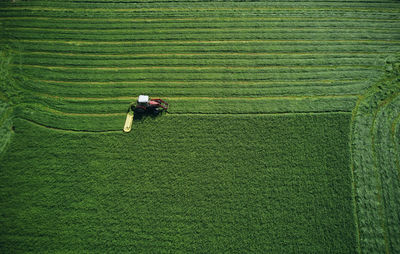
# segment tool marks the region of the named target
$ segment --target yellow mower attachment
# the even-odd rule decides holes
[[[132,124],[134,115],[134,112],[130,110],[129,111],[127,114],[127,115],[124,127],[124,132],[128,132],[127,133],[131,131]]]

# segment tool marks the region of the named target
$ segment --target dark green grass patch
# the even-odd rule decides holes
[[[151,252],[252,252],[285,253],[289,252],[340,253],[355,253],[356,244],[349,162],[348,134],[351,114],[347,113],[332,114],[219,116],[189,116],[171,115],[135,121],[132,133],[113,132],[101,134],[53,130],[19,119],[15,119],[15,136],[1,163],[0,182],[0,252],[29,251],[42,252],[71,251],[80,252],[89,251],[108,252],[112,251]]]

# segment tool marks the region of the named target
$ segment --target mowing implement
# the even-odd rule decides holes
[[[158,98],[156,99],[150,99],[149,96],[145,95],[139,95],[137,102],[131,104],[128,110],[126,119],[124,127],[124,132],[130,132],[131,130],[132,125],[134,116],[142,116],[146,114],[155,116],[159,115],[163,111],[167,112],[168,108],[168,104],[167,102],[163,100]]]

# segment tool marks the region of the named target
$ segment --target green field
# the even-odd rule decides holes
[[[245,1],[113,0],[38,1],[3,1],[0,5],[0,253],[29,252],[62,252],[231,253],[400,253],[400,1],[389,0],[375,1]],[[169,113],[135,120],[130,133],[122,133],[127,107],[140,93],[165,99],[170,103]]]

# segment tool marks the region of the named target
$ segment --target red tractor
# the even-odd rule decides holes
[[[138,98],[136,105],[134,104],[131,105],[131,109],[134,113],[136,115],[141,115],[146,113],[149,114],[156,116],[162,111],[166,111],[167,113],[168,107],[168,103],[161,99],[149,99],[149,96],[145,95],[140,95]]]

